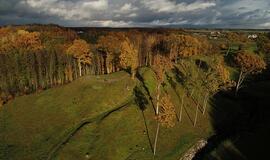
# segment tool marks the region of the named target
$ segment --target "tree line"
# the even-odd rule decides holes
[[[189,54],[189,52],[196,52],[195,50],[200,48],[194,43],[197,39],[190,36],[182,36],[166,35],[158,33],[154,34],[144,34],[133,32],[111,32],[101,35],[96,36],[96,41],[88,40],[96,35],[88,35],[83,39],[73,30],[56,26],[39,26],[34,25],[30,26],[4,27],[0,28],[0,69],[1,73],[0,78],[0,91],[2,99],[9,99],[17,95],[22,95],[45,89],[70,82],[81,76],[89,74],[109,74],[123,69],[130,70],[134,77],[135,69],[139,66],[150,65],[154,64],[153,60],[155,55],[166,50],[170,50],[171,57],[177,58],[181,49],[186,48],[183,54]],[[175,46],[185,43],[183,48],[177,48],[179,53],[173,52]],[[171,43],[175,41],[174,45]]]
[[[5,101],[17,95],[22,95],[64,84],[72,81],[84,75],[93,74],[109,74],[124,69],[130,72],[134,79],[137,67],[146,66],[153,67],[160,64],[160,59],[168,59],[168,63],[174,64],[181,63],[182,60],[196,54],[214,54],[219,52],[219,49],[209,41],[206,37],[188,34],[182,31],[172,31],[174,32],[165,31],[143,32],[135,30],[120,30],[104,32],[91,32],[86,31],[82,34],[77,33],[75,29],[70,29],[52,25],[45,26],[35,25],[30,26],[18,26],[4,27],[0,28],[0,89],[1,99]],[[267,48],[267,44],[263,43],[261,48]],[[229,36],[236,40],[235,36]]]

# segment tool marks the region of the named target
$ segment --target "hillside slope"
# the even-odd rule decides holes
[[[155,87],[156,81],[155,76],[152,70],[148,68],[141,68],[138,74],[140,80],[131,80],[128,74],[124,72],[118,72],[110,75],[102,76],[87,76],[79,79],[67,85],[32,95],[19,97],[4,107],[0,112],[0,152],[0,159],[78,159],[109,160],[142,159],[152,159],[153,155],[152,151],[155,135],[157,125],[151,100],[155,103]],[[182,123],[177,122],[173,128],[167,128],[161,127],[158,142],[156,159],[178,159],[189,148],[200,139],[208,137],[212,132],[208,115],[202,115],[200,110],[196,127],[193,126],[196,109],[196,103],[193,98],[187,96],[184,110]],[[176,112],[179,113],[181,100],[179,96],[185,94],[184,88],[172,77],[176,84],[174,87],[167,81],[162,90],[170,95],[175,106]],[[143,95],[147,102],[143,108],[134,101],[134,90],[135,86]]]
[[[107,76],[98,76],[100,77],[89,76],[82,78],[71,84],[42,92],[37,94],[27,96],[19,97],[4,107],[0,112],[1,123],[0,124],[1,152],[0,157],[15,159],[44,159],[55,145],[59,142],[80,122],[87,118],[93,118],[103,113],[112,109],[129,98],[132,94],[132,89],[136,83],[130,80],[129,75],[124,72],[120,72],[113,75]]]

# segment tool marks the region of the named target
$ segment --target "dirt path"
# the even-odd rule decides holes
[[[92,79],[94,77],[95,78],[94,81],[99,82],[105,83],[103,82],[107,83],[111,83],[119,81],[127,78],[131,76],[127,74],[120,77],[116,78],[109,78],[103,75],[99,76],[90,76],[85,78],[89,78]]]
[[[80,129],[86,125],[97,121],[101,121],[102,120],[108,116],[112,113],[119,110],[120,109],[125,107],[133,101],[134,97],[133,95],[131,96],[129,96],[126,100],[115,107],[115,108],[101,114],[97,116],[92,118],[88,118],[84,119],[79,123],[73,127],[65,137],[63,137],[63,139],[52,148],[48,155],[47,160],[51,160],[55,155],[61,148],[64,144],[68,142]]]

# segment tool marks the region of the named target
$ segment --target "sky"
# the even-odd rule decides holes
[[[46,24],[51,23],[64,26],[77,27],[162,27],[180,27],[213,28],[247,28],[270,29],[270,0],[0,0],[0,25],[37,23]]]

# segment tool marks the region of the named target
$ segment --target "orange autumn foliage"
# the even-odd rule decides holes
[[[228,83],[226,82],[230,81],[230,74],[228,70],[225,66],[224,62],[222,61],[220,61],[216,66],[216,68],[218,75],[220,78],[223,84]]]
[[[86,41],[78,39],[79,40],[74,40],[73,44],[68,48],[66,52],[71,55],[76,59],[77,59],[77,63],[79,68],[79,76],[82,76],[82,64],[85,65],[90,65],[92,62],[92,55],[90,51],[90,47],[88,43]]]
[[[16,32],[10,32],[10,29],[6,28],[8,29],[1,29],[0,31],[0,35],[2,35],[1,39],[0,40],[0,51],[1,53],[20,52],[35,52],[39,51],[43,49],[43,47],[42,43],[40,39],[40,33],[38,32],[30,32],[23,30],[19,30]]]
[[[152,67],[157,77],[157,81],[158,79],[159,83],[162,83],[164,80],[164,78],[166,70],[168,70],[172,68],[173,66],[169,58],[165,56],[158,54],[154,57],[154,63],[153,67]]]
[[[30,32],[23,30],[18,30],[16,39],[14,44],[17,49],[22,49],[22,48],[28,51],[32,51],[34,52],[42,49],[43,47],[41,43],[40,37],[40,33],[36,32]]]
[[[160,103],[160,111],[159,113],[156,117],[156,119],[160,122],[162,126],[167,127],[169,128],[174,126],[176,121],[176,116],[174,104],[171,101],[170,95],[166,94],[161,98]]]
[[[121,67],[126,69],[130,68],[133,76],[132,75],[133,79],[135,75],[135,71],[138,66],[138,51],[130,41],[127,37],[126,40],[121,43],[121,46],[120,51],[121,49],[120,56],[120,65]]]
[[[170,54],[170,59],[184,58],[189,57],[193,55],[201,54],[205,54],[211,47],[207,40],[202,38],[201,39],[188,35],[180,35],[172,34],[168,36],[167,35],[166,40],[169,46]]]
[[[259,56],[251,53],[243,52],[239,52],[235,57],[235,61],[236,63],[240,68],[243,73],[249,73],[254,74],[259,73],[263,70],[266,69],[266,64],[264,60]]]
[[[73,57],[80,60],[82,62],[80,63],[87,64],[91,64],[91,56],[90,47],[88,43],[86,41],[78,39],[79,40],[74,40],[73,44],[67,49],[67,53],[73,55]]]

